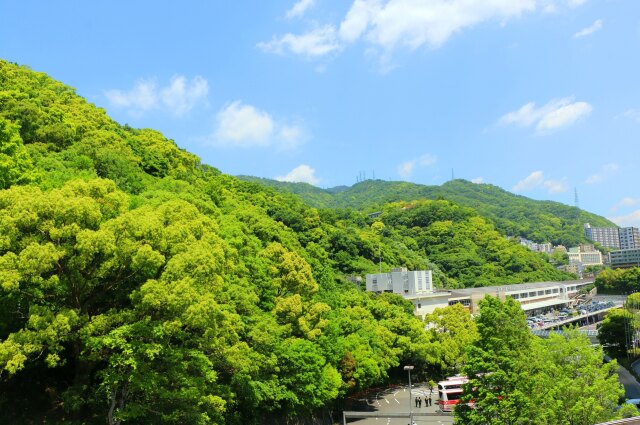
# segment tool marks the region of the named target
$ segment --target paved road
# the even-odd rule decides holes
[[[619,366],[619,381],[623,384],[625,391],[625,397],[628,399],[636,398],[640,398],[640,385],[635,378],[625,367]]]
[[[353,410],[362,410],[380,413],[405,413],[409,411],[409,403],[411,399],[411,408],[412,412],[427,412],[432,413],[439,412],[437,405],[437,390],[433,394],[433,405],[429,407],[425,407],[424,398],[430,394],[429,388],[422,384],[417,384],[412,390],[410,399],[408,387],[391,389],[372,394],[367,399],[360,399],[360,409],[355,406]],[[407,425],[410,419],[404,418],[367,418],[348,421],[355,425]],[[449,416],[426,417],[414,416],[414,422],[418,425],[432,425],[430,424],[447,425],[453,423],[453,418]],[[416,408],[414,402],[416,396],[422,397],[422,407]]]
[[[637,375],[640,375],[640,360],[636,360],[631,366]]]
[[[620,365],[619,366],[619,382],[623,384],[625,391],[625,397],[628,399],[636,398],[640,398],[640,384],[635,378],[627,369]],[[637,373],[638,369],[640,365],[637,361],[631,365]],[[605,355],[605,360],[610,362],[611,358],[609,356]]]

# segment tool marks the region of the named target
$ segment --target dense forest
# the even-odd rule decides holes
[[[616,227],[615,224],[597,215],[553,201],[538,201],[522,196],[513,194],[491,184],[478,184],[460,179],[449,181],[440,186],[428,186],[407,182],[372,180],[366,180],[349,187],[340,187],[324,190],[305,183],[291,183],[246,176],[238,176],[244,180],[258,182],[285,193],[293,193],[299,195],[311,206],[318,208],[350,208],[370,212],[379,210],[387,203],[425,199],[445,199],[476,210],[478,214],[495,225],[497,230],[507,236],[520,236],[541,243],[551,242],[555,245],[575,246],[584,241],[584,233],[583,224],[588,222],[593,226]]]
[[[293,195],[225,175],[180,148],[157,131],[119,125],[64,84],[26,68],[0,60],[0,342],[0,423],[128,423],[221,424],[271,423],[331,412],[350,393],[388,382],[403,364],[412,364],[424,375],[435,377],[458,369],[470,334],[452,335],[427,330],[413,313],[412,304],[393,294],[376,295],[364,292],[353,276],[393,267],[434,270],[437,286],[455,287],[572,278],[557,270],[543,257],[510,241],[475,210],[444,199],[382,205],[383,214],[375,219],[355,210],[312,208]],[[452,314],[456,323],[471,321],[465,310]],[[458,356],[441,347],[458,346]]]

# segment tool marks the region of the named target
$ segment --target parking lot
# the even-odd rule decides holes
[[[439,413],[440,409],[437,405],[437,390],[431,391],[427,385],[419,383],[412,387],[411,397],[407,386],[382,389],[355,400],[355,403],[350,410],[380,413],[381,417],[375,418],[351,419],[348,423],[360,425],[406,425],[410,422],[408,418],[384,418],[383,415],[391,413],[405,413],[409,412],[409,405],[411,400],[411,411],[414,413]],[[453,423],[453,416],[423,416],[415,415],[414,419],[415,425],[426,425],[435,424],[444,425]],[[423,402],[421,407],[415,407],[415,397],[420,396]],[[427,407],[424,402],[425,397],[427,398],[432,397],[433,404]]]
[[[530,328],[534,330],[551,327],[554,325],[559,325],[569,321],[576,321],[582,318],[584,319],[584,325],[588,325],[595,322],[597,318],[594,314],[599,312],[603,312],[611,308],[615,307],[620,304],[612,300],[594,300],[587,303],[583,303],[571,308],[563,308],[559,310],[552,310],[544,314],[539,314],[528,318],[527,322]]]

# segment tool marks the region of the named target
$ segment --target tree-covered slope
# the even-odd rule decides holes
[[[594,226],[615,227],[615,224],[602,217],[577,208],[552,201],[539,201],[513,194],[498,187],[488,184],[477,184],[460,179],[447,182],[440,186],[429,186],[405,182],[374,180],[367,180],[338,191],[324,190],[305,183],[288,183],[242,176],[240,178],[254,181],[271,186],[280,191],[299,195],[310,205],[317,208],[352,208],[369,212],[380,209],[386,203],[403,201],[407,202],[422,199],[446,199],[461,205],[474,208],[482,216],[492,221],[499,230],[508,236],[521,236],[539,242],[549,242],[573,246],[584,240],[584,223],[590,223]]]
[[[430,364],[429,356],[437,356],[410,305],[395,296],[373,297],[346,280],[334,261],[327,235],[341,235],[347,228],[324,221],[318,211],[263,187],[223,175],[154,131],[121,126],[62,84],[29,69],[0,61],[0,298],[0,423],[56,422],[73,423],[250,423],[312,413],[341,399],[346,393],[382,382],[400,363]],[[425,258],[394,246],[406,266],[425,266]],[[357,264],[374,271],[376,264],[363,258]],[[345,264],[344,273],[354,272]]]
[[[30,69],[0,60],[0,423],[17,423],[272,423],[292,415],[307,415],[340,402],[347,393],[383,383],[404,363],[436,372],[454,364],[412,312],[411,304],[394,295],[370,295],[346,279],[385,267],[433,268],[438,285],[462,286],[566,278],[541,257],[506,239],[473,210],[443,200],[385,206],[384,214],[375,220],[358,211],[320,210],[305,205],[298,197],[222,174],[156,131],[120,125],[66,86]]]

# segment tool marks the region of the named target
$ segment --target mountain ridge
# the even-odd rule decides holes
[[[544,200],[535,200],[522,195],[514,194],[494,185],[483,183],[473,183],[462,179],[458,179],[432,186],[400,181],[366,180],[350,186],[339,186],[342,190],[322,189],[306,183],[292,183],[248,176],[236,176],[241,179],[261,183],[272,187],[279,191],[299,195],[308,205],[318,208],[352,208],[365,212],[372,212],[379,209],[386,203],[403,201],[408,202],[420,199],[446,199],[476,209],[482,216],[491,220],[507,236],[520,236],[542,243],[550,242],[569,246],[573,246],[585,241],[583,230],[584,223],[590,223],[594,226],[617,227],[614,223],[598,215],[554,201]]]

